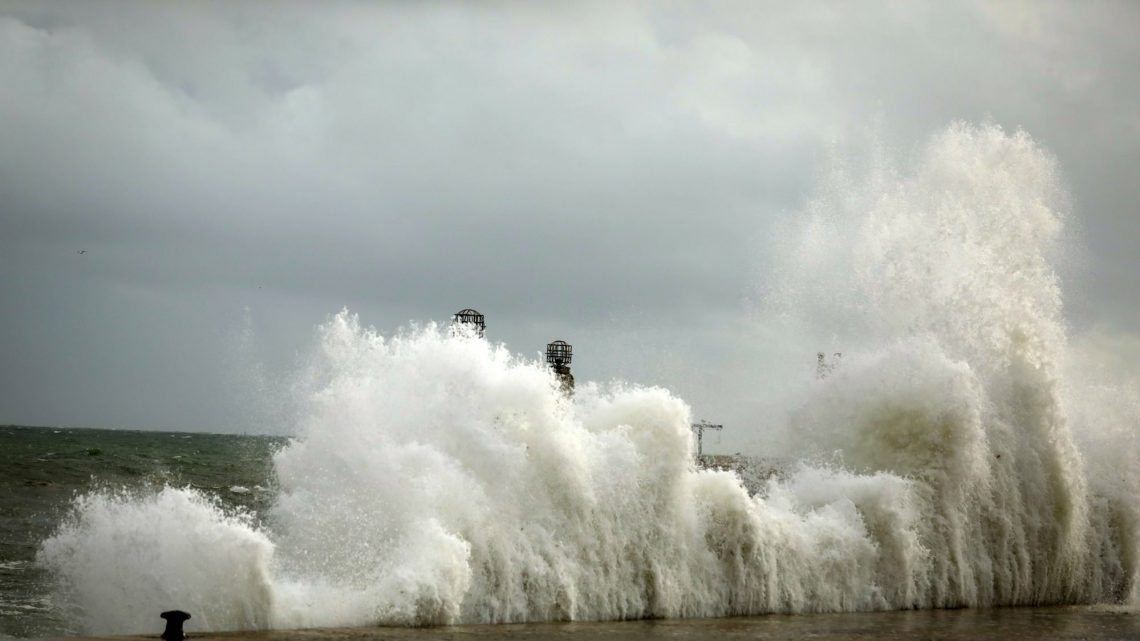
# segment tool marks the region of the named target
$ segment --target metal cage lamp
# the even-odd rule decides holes
[[[471,326],[475,328],[475,332],[479,337],[483,337],[486,326],[484,315],[473,309],[467,308],[456,313],[453,317],[453,326],[458,327],[467,326]]]
[[[557,367],[567,366],[571,363],[572,357],[572,346],[561,340],[557,340],[548,344],[546,348],[546,360],[549,365]]]

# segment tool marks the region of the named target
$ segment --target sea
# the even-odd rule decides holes
[[[1066,312],[1064,291],[1075,256],[1074,213],[1056,159],[1024,132],[956,122],[895,162],[881,149],[823,170],[815,195],[776,230],[762,252],[767,262],[745,347],[762,344],[762,355],[725,360],[741,407],[747,407],[756,446],[721,465],[698,465],[692,406],[672,389],[629,381],[583,381],[568,395],[544,363],[462,326],[423,324],[384,334],[345,309],[320,326],[302,366],[261,405],[281,404],[284,437],[7,427],[0,443],[0,631],[10,637],[155,634],[157,613],[176,608],[192,613],[190,632],[231,631],[239,638],[465,638],[484,636],[615,638],[1135,638],[1140,592],[1140,392],[1135,372],[1109,367],[1102,341],[1079,341]]]
[[[273,495],[272,452],[286,442],[280,437],[53,427],[31,427],[10,425],[0,427],[0,638],[27,638],[75,635],[83,631],[69,615],[68,605],[57,601],[52,576],[35,558],[41,544],[67,520],[77,498],[102,490],[145,493],[168,485],[211,496],[226,513],[248,513],[255,519],[268,508]]]
[[[74,605],[60,600],[55,579],[36,559],[41,543],[68,521],[78,498],[101,490],[143,495],[171,485],[210,497],[222,512],[247,515],[251,523],[261,522],[271,505],[276,487],[271,456],[289,441],[285,437],[7,425],[0,428],[0,639],[56,638],[75,637],[88,632],[74,615]],[[572,638],[579,641],[660,639],[689,640],[748,638],[811,639],[960,639],[1004,641],[1052,639],[1140,639],[1140,607],[1116,603],[1087,606],[951,609],[794,615],[780,614],[712,619],[641,619],[632,621],[433,626],[429,627],[278,630],[210,634],[192,621],[186,625],[195,637],[256,641],[264,639],[379,639],[409,641],[508,639],[535,641]],[[165,624],[152,610],[149,625],[115,630],[153,637]]]

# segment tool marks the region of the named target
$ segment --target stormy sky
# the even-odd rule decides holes
[[[282,384],[311,350],[315,327],[345,306],[386,334],[472,306],[488,316],[488,337],[528,357],[557,337],[573,343],[578,381],[620,379],[669,387],[692,404],[697,415],[739,426],[751,421],[749,398],[768,384],[763,344],[782,340],[756,324],[756,299],[771,277],[764,250],[778,223],[805,206],[831,148],[869,136],[906,151],[957,119],[1023,130],[1055,156],[1072,199],[1074,260],[1065,272],[1066,316],[1072,339],[1107,354],[1140,357],[1140,180],[1140,5],[1128,2],[686,3],[171,3],[0,1],[0,423],[220,431],[276,431],[274,408],[288,404]],[[804,344],[804,372],[811,372],[815,347]]]

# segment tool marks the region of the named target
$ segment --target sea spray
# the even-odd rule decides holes
[[[905,172],[878,158],[865,178],[839,172],[780,236],[780,286],[772,291],[772,306],[846,349],[840,365],[785,406],[803,458],[751,496],[733,473],[694,467],[689,407],[664,389],[585,383],[568,399],[543,364],[513,357],[504,347],[430,326],[385,338],[344,311],[321,328],[316,356],[306,375],[297,437],[274,457],[279,494],[263,528],[225,514],[196,492],[169,488],[141,498],[98,493],[77,500],[74,517],[44,544],[40,556],[93,633],[144,630],[139,614],[179,606],[217,628],[606,619],[1084,602],[1135,598],[1138,559],[1136,496],[1135,443],[1135,405],[1107,414],[1085,404],[1102,400],[1062,382],[1065,342],[1055,270],[1066,208],[1054,161],[1024,134],[957,124],[932,137]],[[1113,477],[1085,460],[1101,455],[1123,471]],[[1073,444],[1074,421],[1091,433]]]
[[[226,514],[213,499],[193,490],[167,487],[147,494],[102,490],[76,498],[72,515],[41,548],[38,560],[58,576],[59,595],[68,606],[65,613],[82,631],[145,631],[153,629],[158,612],[184,606],[192,609],[199,628],[212,629],[266,627],[271,596],[268,569],[273,546],[265,535],[253,529],[248,515]]]
[[[1088,461],[1088,483],[1092,498],[1091,515],[1093,529],[1102,535],[1092,542],[1100,548],[1090,552],[1102,562],[1090,566],[1090,581],[1099,583],[1106,599],[1140,605],[1140,576],[1136,573],[1140,563],[1140,505],[1136,492],[1140,485],[1140,396],[1140,387],[1135,380],[1125,383],[1103,371],[1098,363],[1088,363],[1086,354],[1072,353],[1066,365],[1066,383],[1063,399],[1069,412],[1074,438]]]
[[[839,401],[844,392],[827,385],[810,404],[838,405],[852,417],[832,416],[833,431],[848,437],[840,448],[849,459],[867,469],[887,469],[921,479],[931,496],[925,523],[927,546],[949,554],[931,556],[939,579],[919,605],[1056,603],[1103,598],[1089,583],[1096,563],[1090,541],[1108,533],[1090,533],[1089,497],[1083,460],[1074,444],[1059,393],[1059,365],[1065,349],[1059,280],[1052,265],[1064,255],[1061,232],[1068,207],[1053,159],[1022,132],[1007,134],[998,127],[957,124],[932,137],[905,172],[891,166],[881,154],[872,158],[860,179],[846,169],[836,173],[782,241],[785,278],[772,298],[791,313],[807,311],[824,321],[831,338],[857,347],[844,356],[844,368],[875,370],[856,373],[850,382],[888,377]],[[868,451],[891,459],[919,447],[933,435],[967,429],[965,414],[971,414],[971,448],[942,447],[927,464],[910,470],[864,458]],[[919,382],[941,366],[961,370],[957,382],[915,393],[898,374],[910,370]],[[976,464],[955,474],[942,474],[944,463],[967,457]],[[879,372],[883,352],[914,354]],[[963,527],[973,534],[969,545],[943,546],[949,541],[962,541]],[[881,440],[883,429],[898,433],[894,444]],[[949,408],[931,414],[929,404],[949,403]]]

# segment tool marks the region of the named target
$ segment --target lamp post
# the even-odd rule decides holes
[[[468,327],[473,328],[473,333],[482,339],[486,327],[484,315],[473,309],[468,308],[460,311],[454,314],[452,320],[452,327],[453,331]]]
[[[546,345],[546,363],[551,367],[561,383],[562,389],[566,394],[572,394],[574,387],[574,379],[569,366],[572,359],[572,346],[561,340],[556,340]]]

